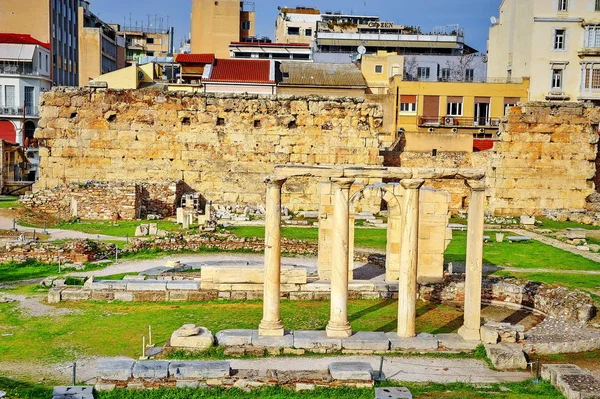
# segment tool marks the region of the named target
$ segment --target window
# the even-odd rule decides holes
[[[375,73],[379,74],[383,73],[383,66],[381,65],[375,65]]]
[[[554,47],[553,45],[554,50],[565,50],[565,48],[566,30],[562,29],[556,29],[554,33]]]
[[[465,81],[468,82],[473,82],[474,80],[474,69],[466,69],[465,74]]]
[[[417,71],[417,75],[418,79],[423,80],[429,80],[430,76],[430,68],[428,67],[418,67]]]
[[[568,0],[558,0],[558,11],[565,12],[563,11],[568,11]]]
[[[595,10],[596,12],[600,11],[600,0],[595,0]]]
[[[146,41],[147,44],[154,44],[154,38],[147,38]]]
[[[305,29],[305,36],[312,36],[313,33],[312,28],[309,28]]]
[[[153,51],[147,51],[146,54],[146,56],[153,57],[155,54],[155,52]]]
[[[450,68],[442,68],[441,71],[441,80],[444,81],[449,81],[450,79]]]
[[[35,101],[34,92],[35,91],[34,87],[26,86],[25,85],[24,92],[24,101],[27,114],[32,115],[33,113],[33,107],[35,106],[34,101]]]
[[[448,97],[447,102],[447,112],[446,114],[450,116],[462,116],[463,102],[463,98],[461,97]]]
[[[288,27],[288,35],[300,35],[300,28],[298,27]]]
[[[2,87],[0,84],[0,107],[2,107]]]
[[[585,27],[584,40],[584,47],[589,48],[596,48],[600,47],[600,25],[588,25]],[[596,1],[600,3],[600,0]]]
[[[416,113],[417,97],[416,95],[402,95],[400,99],[400,113]]]
[[[585,78],[584,87],[587,89],[600,89],[600,69],[586,69],[585,72]]]
[[[553,69],[552,72],[551,90],[558,90],[562,91],[563,87],[563,76],[564,70],[562,69]]]
[[[251,22],[249,21],[242,21],[241,24],[241,29],[247,31],[251,29]]]
[[[15,107],[15,86],[13,85],[9,85],[5,86],[5,102],[4,100],[5,107]]]

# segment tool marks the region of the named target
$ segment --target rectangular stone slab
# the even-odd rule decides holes
[[[420,334],[415,337],[407,338],[403,338],[398,336],[396,332],[387,332],[386,335],[390,342],[390,348],[393,350],[414,350],[418,351],[425,350],[437,350],[439,345],[438,339],[434,336],[430,334]]]
[[[320,349],[341,350],[342,346],[342,338],[328,338],[325,331],[293,331],[293,347],[300,349]]]
[[[333,379],[338,380],[357,380],[368,381],[372,380],[372,373],[373,369],[369,363],[359,362],[334,362],[329,365],[329,371]]]
[[[375,388],[375,399],[413,399],[413,395],[407,388],[403,387],[387,387],[383,388]]]
[[[132,359],[106,359],[100,361],[97,369],[98,373],[98,377],[103,380],[116,381],[125,381],[129,380],[132,376],[132,371],[133,367],[136,362]]]
[[[452,350],[467,351],[474,350],[482,341],[467,341],[457,334],[448,333],[446,334],[437,334],[436,336],[439,341],[440,346],[443,346],[447,349]]]
[[[260,266],[221,266],[219,267],[207,267],[202,270],[203,279],[210,280],[215,284],[264,284],[264,268]],[[306,284],[307,278],[306,269],[290,267],[281,267],[281,284]]]
[[[124,291],[127,285],[127,281],[118,280],[114,281],[108,280],[100,280],[98,281],[94,281],[90,286],[90,290],[117,290]]]
[[[169,361],[155,360],[157,361],[137,361],[133,368],[132,372],[133,378],[148,379],[164,379],[168,377]]]
[[[264,336],[256,335],[252,340],[252,346],[277,347],[283,348],[286,347],[293,347],[293,334],[288,333],[283,336]]]
[[[216,343],[220,346],[235,346],[252,345],[253,338],[259,333],[255,330],[231,329],[233,330],[223,330],[218,332],[215,336]]]
[[[90,386],[56,386],[53,390],[53,399],[94,399],[93,391],[94,387]]]
[[[166,291],[166,287],[167,281],[149,280],[145,281],[129,281],[127,285],[127,291]]]
[[[352,350],[363,350],[386,351],[390,348],[390,341],[384,332],[357,332],[350,337],[342,339],[342,348]]]
[[[167,281],[166,286],[167,290],[181,290],[196,291],[200,290],[200,282],[198,281]]]
[[[186,379],[198,379],[221,378],[230,376],[230,363],[227,361],[177,361],[175,362],[171,362],[169,366],[169,375],[179,380]]]

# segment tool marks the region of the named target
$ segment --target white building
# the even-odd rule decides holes
[[[51,89],[51,68],[50,45],[39,41],[28,35],[0,33],[0,139],[26,147],[26,153],[30,163],[34,165],[31,177],[37,177],[37,167],[39,163],[39,155],[35,133],[39,118],[39,101],[40,93]]]
[[[499,17],[492,20],[488,45],[488,76],[503,79],[530,77],[530,100],[535,101],[551,100],[568,101],[600,100],[600,0],[502,0]]]
[[[229,45],[230,58],[242,58],[265,59],[271,59],[285,61],[299,61],[308,62],[312,61],[312,50],[309,43],[280,43],[258,42],[234,42]]]

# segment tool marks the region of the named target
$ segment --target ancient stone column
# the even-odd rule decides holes
[[[259,326],[259,335],[268,336],[284,336],[284,328],[280,316],[280,282],[281,260],[281,190],[285,179],[273,180],[268,178],[264,181],[267,185],[266,202],[265,227],[264,289],[263,306],[263,318]]]
[[[464,316],[464,325],[458,330],[458,334],[466,340],[480,340],[481,314],[482,273],[483,255],[484,213],[485,199],[485,185],[483,181],[467,181],[467,185],[471,188],[471,194],[468,215],[466,266]]]
[[[340,178],[338,179],[332,179],[332,187],[334,195],[334,205],[333,228],[332,247],[331,251],[332,255],[331,288],[331,304],[330,319],[326,329],[327,337],[348,337],[352,335],[352,331],[348,321],[347,307],[348,297],[348,279],[349,257],[348,249],[349,241],[349,191],[354,179]]]
[[[424,183],[424,179],[406,179],[399,182],[405,190],[403,197],[403,203],[401,211],[402,215],[402,242],[400,250],[400,259],[398,303],[398,327],[397,332],[398,336],[404,338],[416,336],[415,323],[416,317],[417,280],[418,250],[419,210],[419,190]]]

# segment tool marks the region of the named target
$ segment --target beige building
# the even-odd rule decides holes
[[[218,58],[229,58],[229,44],[233,42],[239,42],[255,35],[255,20],[254,3],[237,0],[193,0],[191,16],[191,47],[192,53],[212,53]]]
[[[297,7],[295,8],[280,8],[275,27],[275,43],[302,43],[311,44],[313,43],[318,21],[322,20],[319,9],[304,7]]]
[[[592,0],[558,0],[548,1],[526,0],[504,0],[500,6],[500,17],[492,21],[493,25],[490,29],[488,48],[489,57],[488,76],[492,78],[508,79],[526,77],[531,77],[529,100],[555,100],[559,101],[600,100],[600,1]]]
[[[143,26],[122,26],[115,24],[110,26],[119,32],[117,33],[125,39],[126,57],[126,62],[130,65],[138,62],[141,57],[165,57],[169,56],[171,49],[172,37],[174,32],[172,28],[162,29]]]
[[[390,79],[395,76],[403,74],[404,66],[404,56],[394,52],[378,51],[377,54],[363,56],[361,60],[361,69],[368,86],[368,94],[388,94],[390,86]]]
[[[121,36],[110,26],[102,21],[89,10],[89,2],[82,0],[79,5],[78,14],[79,60],[79,86],[86,86],[90,80],[97,76],[117,70],[126,66],[125,55],[125,39]]]

